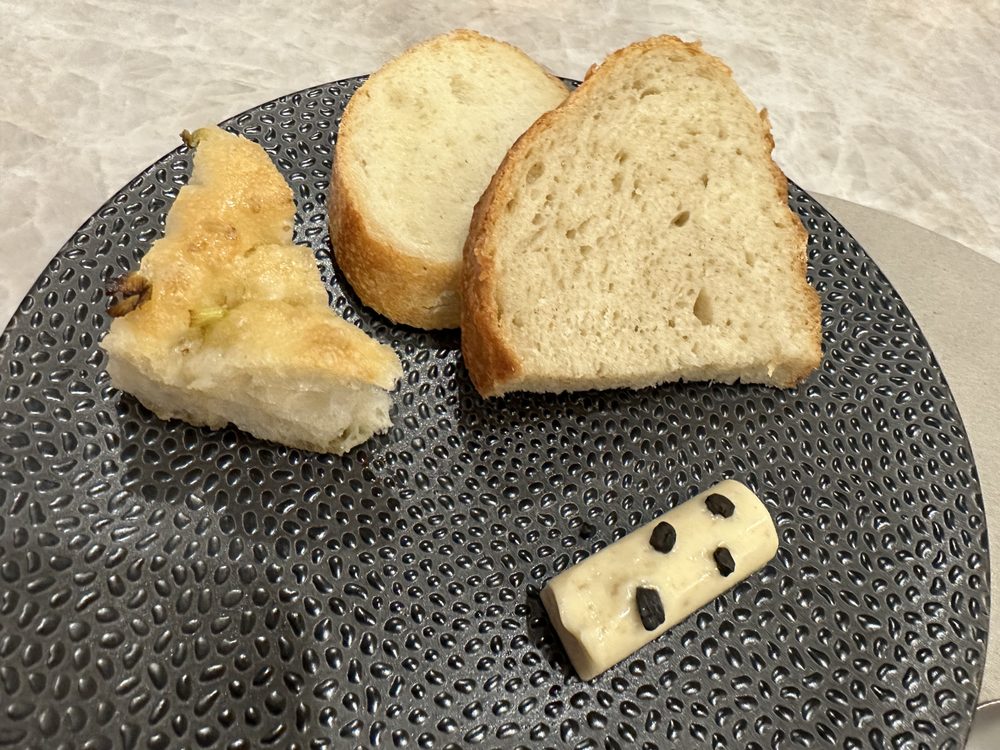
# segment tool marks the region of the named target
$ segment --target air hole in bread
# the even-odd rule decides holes
[[[535,213],[532,219],[532,224],[536,226],[540,225],[542,221],[542,214],[539,212]]]
[[[534,183],[538,178],[542,176],[544,169],[543,165],[539,162],[537,162],[531,166],[526,176],[526,182],[529,184]]]
[[[735,152],[736,154],[741,156],[743,153],[742,149],[738,147],[737,147]]]
[[[683,227],[688,221],[690,217],[690,212],[686,210],[683,210],[676,215],[671,221],[671,225],[677,227]]]
[[[702,183],[703,187],[707,187],[709,183],[709,177],[707,173],[703,173],[700,178]]]
[[[579,246],[580,256],[586,257],[594,250],[593,246],[589,245],[583,245]]]
[[[505,209],[507,213],[512,213],[515,207],[516,203],[515,199],[511,198],[513,199],[508,200],[505,205]]]
[[[565,237],[568,239],[574,239],[577,233],[577,228],[570,228],[565,231]]]
[[[472,93],[473,87],[461,74],[453,74],[450,78],[450,87],[453,94],[459,101],[464,102],[469,98],[469,94]]]
[[[620,150],[615,154],[615,159],[616,163],[621,164],[625,162],[629,158],[629,154],[624,150]]]
[[[621,187],[624,175],[620,172],[618,172],[613,175],[611,182],[613,187],[616,192],[621,190]]]
[[[658,95],[662,93],[662,90],[654,86],[651,86],[644,89],[640,94],[640,99],[646,98],[646,97],[654,95]]]
[[[710,325],[713,321],[713,306],[712,301],[706,290],[703,287],[699,292],[694,302],[693,311],[697,319],[704,325]]]

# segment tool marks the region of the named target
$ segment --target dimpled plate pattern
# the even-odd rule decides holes
[[[326,251],[325,204],[333,133],[347,99],[363,79],[351,79],[292,94],[235,117],[225,125],[265,145],[293,187],[298,203],[297,239],[314,247],[337,310],[400,353],[406,374],[395,398],[394,428],[344,457],[321,456],[264,443],[233,430],[213,431],[160,420],[110,387],[98,341],[107,327],[105,283],[138,264],[190,170],[191,154],[181,147],[144,171],[91,218],[51,262],[0,339],[0,748],[190,748],[467,747],[958,748],[968,730],[982,674],[988,614],[988,561],[983,508],[974,464],[958,412],[928,345],[890,284],[845,230],[804,192],[792,185],[790,201],[810,232],[810,279],[822,294],[825,355],[821,370],[796,391],[693,385],[562,396],[521,395],[487,403],[477,398],[460,364],[457,335],[394,327],[361,306],[331,267]],[[769,566],[589,685],[574,676],[537,598],[544,581],[718,480],[743,479],[765,499],[779,527],[781,550]]]

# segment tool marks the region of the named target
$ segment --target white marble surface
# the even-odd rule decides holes
[[[724,57],[756,104],[769,107],[774,125],[777,159],[790,177],[809,189],[886,211],[961,242],[982,255],[992,273],[1000,259],[1000,189],[1000,3],[839,2],[822,5],[755,0],[739,3],[679,1],[654,3],[499,0],[462,3],[334,2],[148,3],[107,0],[68,3],[0,0],[0,321],[6,320],[41,269],[77,226],[134,174],[176,145],[180,130],[218,121],[282,93],[371,70],[413,42],[457,26],[468,26],[513,42],[559,74],[578,77],[606,52],[658,32],[703,39],[708,50]],[[962,391],[953,380],[964,415],[977,410],[988,389]],[[926,268],[927,278],[952,268],[947,244]],[[998,319],[996,302],[981,313],[987,322]],[[928,309],[920,315],[947,318],[949,310]],[[894,249],[896,261],[906,264],[905,248]],[[983,353],[984,362],[997,362],[996,351]],[[1000,697],[1000,678],[994,679],[993,697]],[[923,299],[907,299],[916,311]]]

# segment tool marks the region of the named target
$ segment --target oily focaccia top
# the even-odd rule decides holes
[[[133,394],[157,415],[215,427],[231,422],[263,438],[318,450],[340,451],[388,425],[388,391],[402,372],[395,354],[334,313],[310,249],[291,244],[295,205],[289,188],[261,146],[217,128],[204,128],[184,137],[197,150],[191,182],[180,191],[166,219],[166,233],[143,258],[139,270],[118,281],[112,290],[118,297],[109,310],[115,318],[102,345],[110,355],[109,370],[116,385]],[[329,426],[316,423],[320,418],[333,419]]]

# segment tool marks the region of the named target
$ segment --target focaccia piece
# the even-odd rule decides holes
[[[162,419],[179,418],[192,424],[218,428],[230,423],[263,439],[320,452],[344,452],[390,426],[390,395],[402,371],[395,353],[337,315],[329,306],[328,295],[311,250],[291,243],[295,206],[291,191],[263,148],[247,139],[210,126],[185,137],[196,150],[193,174],[167,214],[165,234],[142,259],[139,269],[113,284],[112,325],[101,346],[108,352],[108,371],[115,386],[130,393]]]

